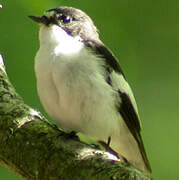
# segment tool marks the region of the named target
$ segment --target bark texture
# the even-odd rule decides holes
[[[111,155],[109,153],[98,150],[82,142],[76,137],[66,134],[60,130],[54,125],[49,123],[41,114],[24,103],[22,98],[17,93],[7,77],[3,63],[2,57],[0,57],[0,164],[5,166],[21,176],[22,178],[30,180],[150,180],[149,176],[138,170],[126,163],[121,162]]]

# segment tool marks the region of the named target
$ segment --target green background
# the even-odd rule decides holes
[[[31,15],[42,15],[45,10],[63,5],[76,7],[83,10],[91,16],[100,31],[101,38],[104,42],[114,53],[118,59],[132,87],[136,97],[143,126],[142,134],[148,156],[152,166],[154,179],[161,180],[179,180],[179,123],[178,118],[179,104],[179,75],[178,71],[179,59],[179,1],[169,0],[152,0],[148,1],[142,0],[83,0],[9,0],[0,0],[3,7],[0,11],[0,51],[4,57],[7,71],[11,81],[19,94],[23,97],[25,102],[35,108],[44,112],[37,96],[33,66],[34,57],[39,45],[38,40],[38,25],[33,22],[26,16]],[[4,168],[0,166],[0,179],[4,180],[16,180],[20,178]]]

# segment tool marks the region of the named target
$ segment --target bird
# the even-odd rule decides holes
[[[38,95],[43,106],[48,115],[52,118],[55,123],[67,133],[74,132],[79,132],[109,147],[115,152],[123,157],[131,164],[135,167],[146,173],[151,173],[151,169],[144,147],[141,135],[141,126],[136,102],[130,86],[120,66],[118,61],[111,51],[100,39],[98,30],[89,16],[81,10],[76,8],[63,6],[64,7],[54,8],[46,11],[44,15],[40,16],[28,16],[34,21],[40,24],[39,36],[40,46],[35,57],[35,71],[37,83],[37,89]]]

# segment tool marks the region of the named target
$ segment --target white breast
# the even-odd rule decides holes
[[[104,71],[102,67],[102,60],[91,53],[83,47],[82,43],[67,35],[67,41],[58,39],[53,40],[55,37],[56,30],[59,31],[59,29],[53,28],[49,29],[42,27],[40,36],[47,37],[52,37],[49,39],[41,39],[41,45],[36,57],[35,69],[37,78],[37,86],[40,99],[46,111],[58,125],[66,130],[81,132],[87,135],[97,137],[106,140],[114,130],[118,128],[118,116],[115,107],[115,93],[112,89],[106,82],[103,75]],[[70,45],[74,46],[73,50],[70,50],[71,46]],[[65,38],[64,32],[59,32],[63,34],[63,38]],[[63,41],[66,42],[63,47]],[[45,32],[46,36],[43,36]]]

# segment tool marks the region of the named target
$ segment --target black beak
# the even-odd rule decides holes
[[[44,24],[48,26],[50,23],[50,19],[47,18],[49,17],[44,16],[40,17],[32,16],[28,16],[29,18],[38,23],[40,23]]]

